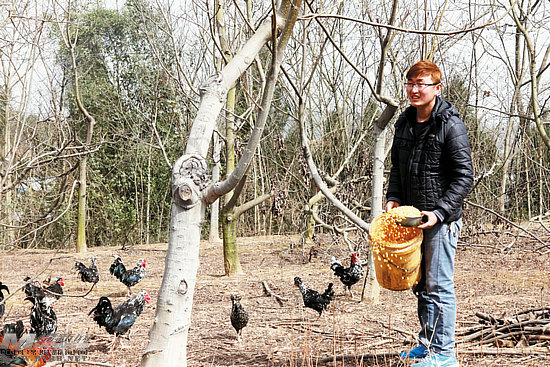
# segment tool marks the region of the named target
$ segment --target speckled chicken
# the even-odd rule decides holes
[[[142,312],[146,303],[149,303],[151,299],[147,291],[141,291],[140,293],[122,303],[115,308],[113,308],[110,300],[106,297],[101,297],[96,306],[88,314],[93,316],[94,321],[100,326],[104,327],[108,333],[115,335],[112,344],[114,348],[118,336],[127,333],[134,324],[137,318]]]
[[[232,307],[230,318],[231,322],[237,333],[237,338],[240,342],[242,335],[242,330],[247,324],[249,319],[249,315],[240,302],[241,298],[242,297],[238,294],[231,295]]]
[[[4,301],[4,297],[3,290],[6,290],[8,294],[10,293],[9,288],[1,282],[0,283],[0,302],[2,302]],[[0,306],[0,317],[2,317],[4,315],[5,311],[5,303],[1,303]]]
[[[30,301],[31,301],[33,305],[31,309],[30,319],[31,333],[35,333],[37,338],[50,336],[57,331],[57,317],[55,312],[51,306],[42,299],[40,299],[33,297],[28,297],[24,299]]]
[[[133,269],[127,270],[124,264],[121,259],[118,255],[111,255],[115,258],[109,269],[110,273],[120,280],[123,284],[127,286],[128,291],[128,295],[131,295],[132,293],[131,287],[139,283],[146,275],[146,260],[144,259],[137,264]]]
[[[64,282],[62,277],[58,277],[52,284],[51,278],[44,280],[42,284],[36,281],[31,281],[31,277],[25,277],[24,280],[27,283],[24,288],[24,291],[27,297],[31,297],[36,299],[47,306],[50,307],[60,298],[63,293]]]
[[[78,272],[80,276],[81,282],[96,283],[99,281],[99,274],[97,266],[96,267],[95,256],[90,257],[91,263],[89,267],[88,267],[79,261],[75,261],[75,264],[73,270]]]
[[[24,282],[26,282],[26,284],[23,289],[27,297],[33,297],[40,298],[44,297],[44,291],[42,286],[39,282],[35,280],[30,280],[32,279],[28,276],[24,278]]]
[[[327,288],[322,294],[314,290],[310,289],[304,285],[302,279],[299,277],[294,277],[294,283],[296,287],[298,287],[302,295],[304,307],[310,308],[318,312],[320,317],[323,311],[328,309],[330,302],[334,299],[334,294],[333,283],[329,283]]]
[[[346,286],[349,291],[352,298],[353,298],[353,293],[350,288],[356,283],[363,277],[364,271],[359,261],[356,253],[351,253],[351,260],[350,265],[347,269],[342,265],[340,261],[333,256],[332,259],[332,263],[330,268],[334,271],[334,275],[338,276],[343,284]]]

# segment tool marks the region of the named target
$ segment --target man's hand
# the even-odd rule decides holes
[[[428,221],[424,222],[417,226],[417,228],[422,229],[428,229],[433,227],[438,222],[438,218],[433,211],[424,211],[420,214],[425,215],[428,217]]]
[[[392,209],[400,206],[398,202],[394,201],[388,201],[386,205],[386,212],[387,212]]]

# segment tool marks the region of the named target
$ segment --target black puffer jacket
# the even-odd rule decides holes
[[[451,222],[460,218],[462,214],[462,203],[464,198],[469,192],[473,183],[473,169],[469,141],[465,124],[458,116],[455,106],[437,96],[436,103],[429,122],[430,126],[426,128],[421,136],[415,137],[413,123],[416,123],[416,108],[410,106],[400,115],[395,125],[395,134],[391,154],[391,168],[388,188],[386,197],[403,205],[412,205],[424,211],[437,211],[443,214],[444,222]]]

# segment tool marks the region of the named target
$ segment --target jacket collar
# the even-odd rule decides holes
[[[441,123],[445,123],[450,117],[454,115],[458,116],[458,112],[454,106],[449,102],[443,99],[439,96],[436,96],[436,102],[432,111],[430,121],[436,121]],[[412,106],[408,106],[404,112],[406,119],[410,124],[416,120],[416,108]]]

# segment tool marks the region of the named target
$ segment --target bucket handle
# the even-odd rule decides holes
[[[389,263],[398,269],[403,271],[407,275],[411,274],[419,268],[420,264],[420,261],[415,267],[411,268],[404,268],[397,265],[393,263],[390,259],[383,255],[382,256],[379,252],[379,256],[380,256]]]

